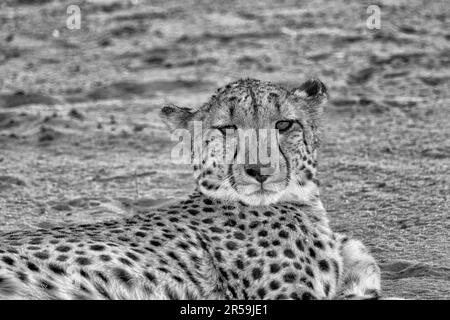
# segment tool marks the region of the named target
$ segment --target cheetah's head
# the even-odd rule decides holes
[[[292,201],[307,202],[318,195],[316,180],[316,154],[319,143],[319,121],[322,111],[322,104],[327,100],[327,91],[325,85],[317,79],[309,80],[291,91],[274,84],[252,79],[246,79],[231,83],[219,89],[206,104],[195,110],[169,105],[162,108],[161,115],[172,128],[187,129],[191,134],[192,157],[197,184],[200,191],[210,197],[235,201],[241,201],[249,205],[266,205],[282,201]],[[198,147],[202,148],[202,153],[199,157]]]

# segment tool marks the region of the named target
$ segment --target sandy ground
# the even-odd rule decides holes
[[[45,227],[76,221],[88,222],[129,216],[140,206],[152,206],[185,196],[193,187],[189,168],[176,166],[170,162],[170,137],[157,115],[158,108],[165,102],[194,107],[205,101],[215,88],[237,78],[249,76],[282,84],[291,87],[312,76],[319,77],[328,85],[332,98],[326,109],[324,142],[320,156],[320,175],[323,199],[335,229],[362,239],[370,248],[382,266],[385,295],[409,298],[450,299],[450,128],[450,10],[447,1],[283,1],[197,1],[106,1],[57,1],[17,0],[0,3],[0,230]],[[81,30],[68,30],[65,25],[68,4],[79,4],[82,16]],[[365,25],[369,3],[381,7],[381,30],[368,30]]]

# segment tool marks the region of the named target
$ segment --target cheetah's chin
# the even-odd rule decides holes
[[[267,206],[276,203],[281,198],[283,193],[282,190],[278,189],[276,184],[265,184],[262,186],[258,184],[250,183],[252,184],[247,184],[239,185],[236,195],[239,200],[251,206]]]
[[[269,205],[277,202],[281,196],[282,195],[278,192],[270,191],[262,189],[260,189],[249,194],[241,196],[242,201],[252,206],[267,206]]]

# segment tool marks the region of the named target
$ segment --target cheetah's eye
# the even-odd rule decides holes
[[[233,132],[238,129],[237,128],[235,125],[227,125],[223,126],[218,126],[213,128],[220,130],[223,135],[225,135],[227,133],[227,129],[229,132],[233,131]]]
[[[291,128],[293,124],[293,121],[278,121],[276,124],[276,129],[280,131],[278,132],[285,132]]]

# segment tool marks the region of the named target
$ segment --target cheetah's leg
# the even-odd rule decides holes
[[[344,268],[337,295],[337,299],[379,299],[381,290],[380,279],[381,278],[380,269],[375,260],[361,241],[350,239],[344,236],[340,236],[341,252],[343,259]]]

